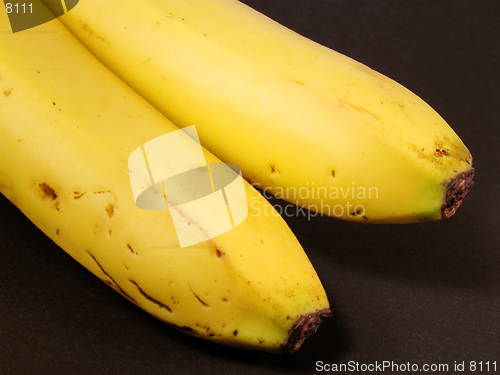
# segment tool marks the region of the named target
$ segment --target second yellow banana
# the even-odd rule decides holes
[[[180,127],[196,125],[203,145],[224,161],[239,165],[248,181],[260,188],[313,211],[357,222],[405,223],[440,219],[452,216],[471,187],[473,174],[471,154],[452,128],[424,101],[397,83],[359,63],[303,37],[280,25],[236,0],[107,0],[84,0],[60,19],[101,61]]]

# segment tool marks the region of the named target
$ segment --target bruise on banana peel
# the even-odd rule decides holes
[[[40,183],[39,186],[44,197],[49,198],[47,199],[53,200],[57,199],[57,195],[53,189],[46,183]]]

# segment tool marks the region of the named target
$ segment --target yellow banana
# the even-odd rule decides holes
[[[473,171],[471,154],[458,136],[434,110],[416,95],[390,79],[349,58],[298,35],[236,0],[84,0],[60,19],[83,44],[113,71],[179,127],[197,125],[202,144],[224,161],[240,166],[246,179],[260,189],[316,212],[358,222],[405,223],[440,219],[452,216],[472,185]]]
[[[80,263],[127,299],[164,322],[189,334],[225,345],[275,352],[294,352],[330,312],[326,294],[314,269],[294,235],[279,214],[263,215],[270,205],[249,183],[243,182],[249,210],[247,218],[232,230],[194,245],[181,248],[170,212],[139,209],[134,199],[130,177],[138,171],[129,161],[129,156],[144,144],[165,134],[180,130],[111,72],[80,44],[57,19],[34,28],[12,34],[6,12],[0,10],[0,191],[51,239]],[[188,136],[175,145],[179,164],[200,146]],[[216,164],[220,160],[203,148],[204,161]],[[183,218],[200,232],[204,230],[188,217]]]

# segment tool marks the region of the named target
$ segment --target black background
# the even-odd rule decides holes
[[[316,361],[342,365],[352,361],[362,364],[389,361],[399,364],[448,364],[452,374],[454,363],[497,361],[497,371],[500,375],[500,327],[499,154],[499,72],[500,7],[497,1],[465,0],[295,0],[291,1],[245,0],[247,4],[303,35],[353,58],[396,80],[423,98],[449,122],[473,154],[476,171],[475,184],[470,195],[451,220],[405,225],[368,225],[349,223],[326,217],[307,218],[301,217],[286,218],[311,259],[329,296],[334,316],[292,356],[280,356],[226,348],[185,335],[166,326],[124,299],[77,263],[36,228],[4,197],[0,195],[0,374],[155,374],[216,372],[249,374],[298,373],[316,373]]]

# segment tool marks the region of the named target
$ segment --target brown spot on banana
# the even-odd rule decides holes
[[[86,192],[82,193],[76,192],[74,192],[75,196],[74,197],[75,200],[80,199],[84,194],[85,196]]]
[[[356,217],[354,216],[360,216],[362,212],[362,210],[358,209],[359,210],[355,211],[348,216]]]
[[[201,304],[208,307],[209,305],[200,298],[192,289],[188,283],[188,286],[193,295],[194,295]]]
[[[102,271],[111,281],[112,282],[106,281],[105,282],[111,286],[118,288],[118,291],[124,296],[133,302],[135,302],[135,300],[126,293],[116,282],[104,269],[91,252],[87,250],[87,252],[93,259],[97,264]]]
[[[192,335],[201,335],[196,330],[190,327],[186,326],[178,326],[172,323],[162,320],[165,323],[173,328],[174,328],[185,333]]]
[[[43,198],[49,199],[52,200],[56,200],[58,196],[52,188],[46,183],[41,183],[38,185]]]
[[[114,203],[113,205],[112,203],[108,205],[105,209],[109,218],[112,218],[114,213],[115,208]]]
[[[176,326],[172,324],[169,325],[171,325],[175,328],[180,330],[186,332],[197,334],[197,332],[193,329],[189,327],[185,326],[179,327],[181,326]]]
[[[436,157],[449,156],[449,149],[436,149],[434,153],[434,154]]]
[[[135,251],[134,250],[130,244],[127,244],[127,248],[133,253],[131,254],[139,254]]]
[[[470,154],[463,144],[453,140],[446,136],[437,137],[434,141],[433,147],[427,149],[423,148],[418,148],[414,143],[409,143],[409,148],[415,152],[419,158],[426,160],[434,164],[439,168],[447,168],[454,163],[465,162],[470,165],[472,164]]]
[[[136,282],[130,279],[128,280],[135,285],[138,289],[141,294],[148,300],[157,305],[161,308],[164,308],[170,312],[172,312],[171,308],[169,307],[165,304],[148,295],[148,294],[144,292]]]
[[[102,42],[105,40],[104,38],[98,35],[85,23],[81,23],[81,28],[88,33],[88,38],[93,38]]]

